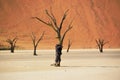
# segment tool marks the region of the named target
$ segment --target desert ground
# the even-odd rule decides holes
[[[104,53],[98,53],[100,52],[96,49],[81,49],[79,50],[71,49],[69,53],[66,52],[66,50],[63,50],[62,58],[61,67],[58,67],[50,66],[50,64],[54,63],[55,53],[55,51],[53,50],[38,50],[37,52],[38,56],[33,56],[33,51],[31,50],[15,50],[15,53],[10,53],[10,51],[0,51],[0,80],[120,80],[120,49],[106,49],[105,48]]]

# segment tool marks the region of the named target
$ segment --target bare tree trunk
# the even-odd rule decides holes
[[[103,48],[102,49],[101,47],[100,52],[103,53]]]
[[[36,47],[34,47],[34,55],[37,56],[36,51]]]
[[[16,47],[12,46],[11,47],[11,53],[14,53],[14,48]]]

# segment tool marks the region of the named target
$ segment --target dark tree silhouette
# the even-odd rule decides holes
[[[98,47],[100,52],[103,53],[103,48],[105,44],[109,42],[108,41],[106,42],[102,39],[98,39],[97,41],[96,39],[96,43]]]
[[[63,46],[63,42],[68,31],[70,31],[72,29],[72,21],[67,25],[67,29],[65,30],[65,32],[61,33],[62,31],[61,31],[63,27],[63,23],[64,23],[67,15],[67,13],[69,10],[66,10],[65,13],[63,14],[62,19],[61,19],[60,24],[58,24],[56,19],[53,13],[52,13],[52,11],[48,12],[48,10],[45,10],[46,14],[49,19],[49,21],[45,21],[38,17],[32,17],[45,24],[46,25],[52,28],[53,30],[57,34],[57,38],[59,43],[57,45],[60,45],[61,46],[61,49],[59,51],[57,50],[57,48],[56,48],[56,54],[61,53],[62,54],[62,48],[63,48],[62,46]],[[60,66],[60,62],[57,62],[55,61],[55,66],[58,66],[59,65]],[[59,58],[61,57],[61,55],[59,55]],[[56,56],[56,58],[58,57]],[[60,61],[62,61],[60,60]],[[58,51],[58,52],[57,51]]]
[[[72,43],[69,39],[68,41],[68,45],[67,52],[69,52],[70,46],[71,48]]]
[[[10,44],[10,47],[11,53],[14,53],[14,50],[16,46],[16,43],[18,39],[16,36],[15,38],[11,39],[7,39],[6,42]]]
[[[31,38],[33,43],[34,49],[34,54],[33,55],[37,56],[36,50],[39,43],[43,38],[44,34],[44,31],[37,41],[36,42],[36,37],[33,32],[31,35]]]

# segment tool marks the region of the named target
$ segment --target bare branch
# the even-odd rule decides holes
[[[57,28],[58,30],[58,28],[55,16],[53,15],[52,10],[50,14],[47,9],[46,11],[45,9],[47,16],[48,14],[48,18],[49,16],[52,21],[56,29]]]
[[[49,26],[52,26],[51,23],[43,21],[43,20],[37,17],[32,17],[34,20],[34,18],[45,24]]]
[[[35,46],[36,37],[35,36],[33,32],[32,31],[31,38],[34,45]]]
[[[50,22],[51,24],[51,26],[56,33],[58,31],[54,26],[52,22]]]
[[[53,21],[54,21],[54,17],[49,14],[48,10],[45,10],[46,13],[49,18]]]
[[[72,43],[69,39],[68,44],[67,52],[69,52],[69,50],[72,44]]]
[[[7,42],[11,45],[14,45],[16,43],[17,39],[17,37],[16,37],[12,39],[7,39],[6,42]]]
[[[9,42],[7,43],[12,44],[12,40],[11,39],[7,39],[6,42]]]
[[[67,32],[72,29],[71,23],[68,27],[68,30],[67,28],[63,35],[61,40],[61,44],[62,44]]]
[[[17,36],[12,40],[13,42],[17,40]]]
[[[34,18],[47,25],[53,28],[55,32],[56,31],[58,30],[56,29],[51,21],[47,22],[46,22],[41,19],[37,17],[31,17]]]
[[[16,46],[17,38],[14,42],[13,46],[15,47]]]
[[[37,47],[39,43],[42,39],[44,35],[45,31],[44,31],[38,40],[36,44]]]
[[[13,45],[15,48],[16,43],[18,39],[16,36],[13,41]]]
[[[60,25],[60,31],[62,28],[62,26],[65,19],[66,19],[67,13],[69,10],[70,9],[66,10],[62,18]]]
[[[99,44],[100,43],[96,40],[95,40],[97,44],[98,46]]]

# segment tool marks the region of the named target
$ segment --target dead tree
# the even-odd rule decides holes
[[[48,10],[45,10],[46,14],[49,19],[49,21],[48,22],[41,19],[42,18],[36,17],[32,17],[34,18],[41,22],[50,27],[54,30],[57,35],[57,38],[59,42],[58,44],[62,46],[63,46],[63,42],[66,35],[68,31],[70,31],[72,28],[72,21],[68,24],[67,28],[63,34],[62,35],[61,31],[63,27],[63,24],[66,18],[67,14],[67,12],[70,10],[66,10],[63,16],[62,17],[60,24],[58,25],[57,21],[53,13],[51,12],[53,11],[48,12]],[[62,50],[61,49],[61,51],[62,51]]]
[[[36,37],[33,32],[31,35],[31,38],[33,43],[34,49],[34,54],[33,55],[37,56],[36,51],[37,47],[39,43],[43,38],[44,34],[44,31],[40,37],[39,37],[38,41],[36,41]]]
[[[103,48],[106,43],[107,43],[109,42],[105,42],[103,39],[100,39],[96,40],[96,43],[99,49],[100,53],[103,53]]]
[[[68,44],[67,52],[69,52],[69,50],[72,44],[72,43],[69,39]]]
[[[15,38],[11,39],[7,39],[6,42],[10,44],[10,47],[11,53],[15,53],[14,52],[16,46],[16,43],[18,39],[16,36]]]

